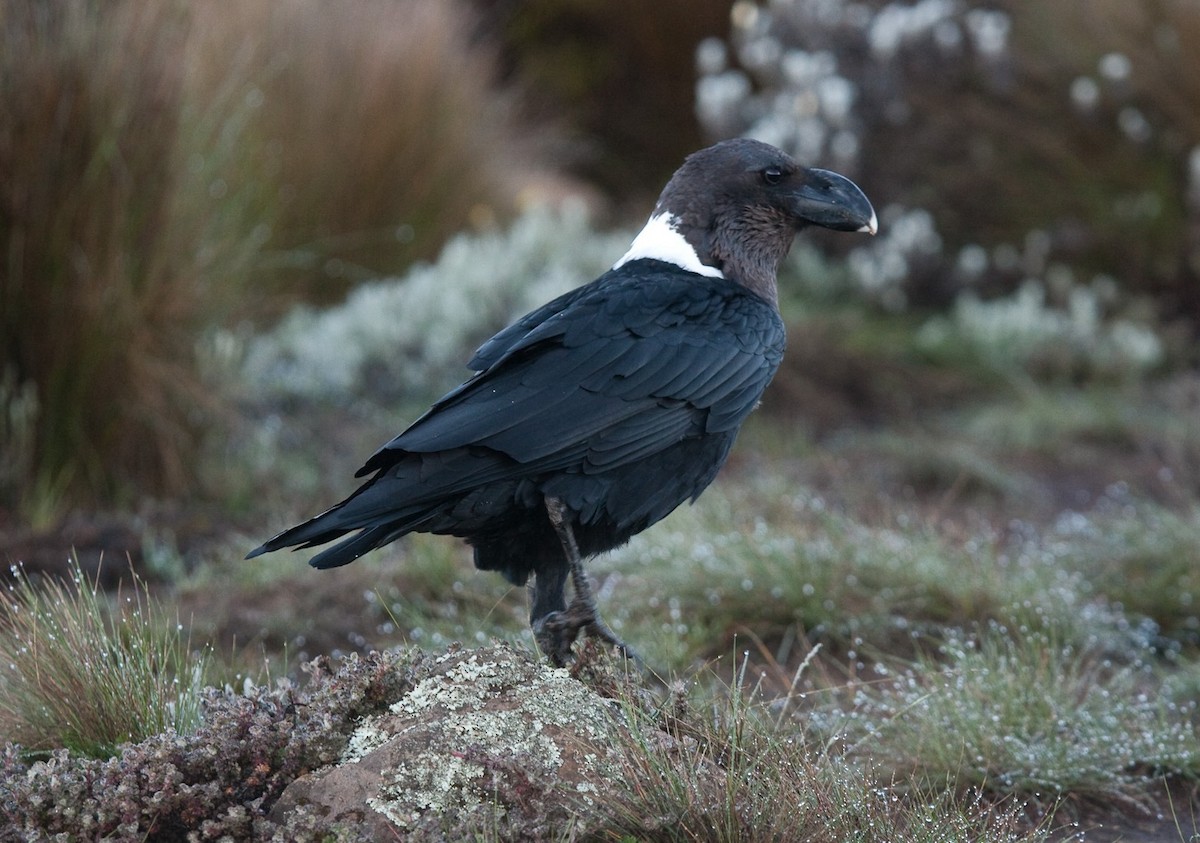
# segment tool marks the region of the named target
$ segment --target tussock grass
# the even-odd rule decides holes
[[[301,296],[337,298],[358,281],[430,256],[451,233],[469,226],[484,227],[507,216],[531,174],[534,143],[515,129],[514,98],[495,87],[492,53],[470,33],[470,18],[460,3],[396,2],[194,4],[132,0],[57,4],[2,0],[0,14],[0,167],[6,178],[0,194],[0,430],[14,432],[0,440],[0,505],[47,522],[69,504],[127,505],[142,495],[194,494],[202,480],[195,457],[207,432],[232,423],[201,370],[197,347],[214,327],[278,312]]]
[[[215,168],[209,176],[220,190],[258,190],[270,213],[266,225],[267,282],[291,298],[301,291],[308,300],[335,301],[357,282],[393,272],[419,258],[431,258],[450,235],[468,226],[482,227],[508,217],[532,171],[538,135],[516,129],[517,99],[496,85],[496,59],[488,43],[472,32],[473,17],[466,3],[413,0],[372,0],[331,4],[309,0],[252,0],[229,7],[203,4],[193,7],[194,29],[190,47],[189,93],[202,112],[215,110],[225,119],[213,127],[228,133],[237,115],[241,143],[225,169]],[[196,145],[192,154],[203,162],[208,151]]]
[[[114,606],[74,562],[68,570],[70,584],[54,579],[33,583],[17,568],[14,582],[0,596],[0,736],[34,753],[64,748],[100,759],[114,755],[120,745],[170,731],[183,734],[197,728],[201,718],[201,692],[207,681],[208,654],[194,655],[178,621],[151,596],[145,584],[134,575],[129,590],[118,590]]]
[[[189,361],[197,321],[220,305],[191,262],[197,249],[171,226],[174,145],[182,77],[177,56],[187,37],[180,5],[135,2],[43,4],[9,1],[0,8],[0,110],[7,115],[0,129],[0,166],[7,184],[0,196],[0,330],[5,338],[3,366],[20,391],[32,384],[36,414],[28,473],[21,482],[24,505],[36,511],[68,495],[113,499],[136,478],[149,490],[182,489],[191,475],[186,456],[205,400]]]

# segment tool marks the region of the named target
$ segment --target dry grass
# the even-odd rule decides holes
[[[0,505],[36,522],[49,520],[68,503],[120,505],[143,495],[196,494],[196,453],[205,434],[223,421],[197,371],[196,346],[208,329],[236,318],[274,313],[301,296],[336,297],[362,277],[396,270],[415,258],[431,256],[449,233],[505,216],[528,169],[523,151],[533,147],[514,129],[512,99],[494,89],[491,52],[471,40],[460,5],[418,0],[331,5],[314,2],[211,4],[125,0],[55,4],[0,0],[0,173],[0,334],[0,418],[6,435],[0,451],[7,468],[0,480]]]
[[[93,4],[45,5],[9,2],[0,7],[3,45],[0,49],[0,110],[9,115],[0,128],[0,170],[7,174],[0,200],[0,237],[5,251],[0,266],[0,311],[5,339],[4,362],[20,384],[34,383],[39,412],[26,500],[52,498],[69,488],[112,496],[129,477],[142,477],[151,488],[182,488],[188,473],[185,447],[196,422],[185,409],[197,407],[199,390],[187,364],[194,322],[205,296],[170,225],[172,158],[181,75],[174,57],[186,34],[176,7],[170,4],[113,3],[100,12]]]
[[[305,0],[278,3],[253,0],[230,7],[220,4],[198,4],[189,56],[189,90],[204,108],[241,109],[244,135],[231,172],[212,174],[229,190],[246,189],[251,179],[273,212],[266,244],[276,282],[304,291],[309,298],[336,299],[356,281],[392,272],[416,258],[432,258],[445,238],[467,225],[482,225],[508,215],[521,182],[528,177],[534,141],[514,127],[514,97],[496,88],[492,49],[470,36],[471,17],[461,4],[418,0],[377,0],[336,5]]]

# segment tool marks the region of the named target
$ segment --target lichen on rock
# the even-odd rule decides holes
[[[278,819],[300,806],[308,806],[332,823],[359,822],[366,833],[505,826],[529,830],[532,822],[548,829],[571,820],[568,807],[597,794],[620,770],[619,735],[623,728],[620,709],[559,669],[553,669],[503,644],[478,650],[453,649],[430,663],[428,674],[384,712],[364,718],[352,734],[339,762],[299,779],[286,789],[271,815]]]

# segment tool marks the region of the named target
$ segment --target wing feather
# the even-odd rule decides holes
[[[467,447],[492,449],[523,465],[555,470],[573,464],[590,473],[637,460],[693,435],[734,428],[751,412],[777,367],[783,351],[783,325],[771,305],[730,281],[664,270],[650,279],[610,274],[540,309],[484,344],[471,362],[487,364],[485,369],[446,397],[371,458],[360,474],[388,466],[407,453],[428,453]]]

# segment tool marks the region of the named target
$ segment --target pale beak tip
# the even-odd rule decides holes
[[[872,211],[872,215],[869,222],[857,231],[867,233],[871,235],[876,235],[878,228],[878,222],[876,214]]]

